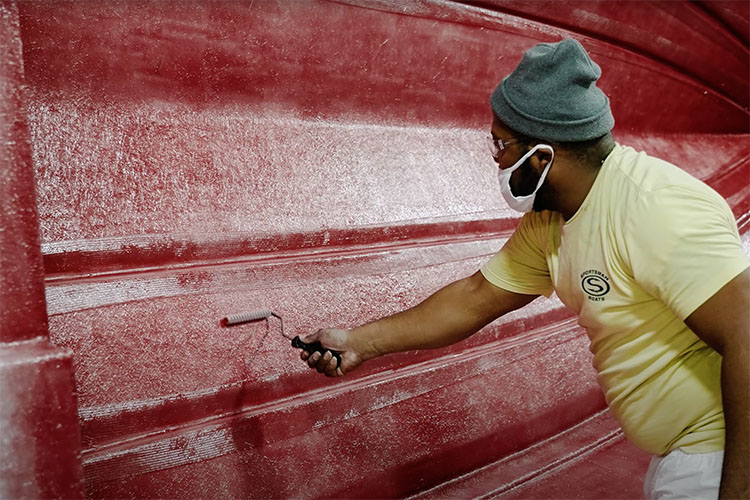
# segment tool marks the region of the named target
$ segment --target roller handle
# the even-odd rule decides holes
[[[302,341],[300,337],[296,336],[291,342],[292,347],[300,348],[306,351],[311,354],[315,352],[319,352],[322,356],[326,351],[330,351],[333,356],[337,359],[337,368],[341,366],[341,354],[337,351],[329,349],[323,347],[320,341],[317,341],[309,344]]]

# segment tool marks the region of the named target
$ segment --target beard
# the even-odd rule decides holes
[[[531,194],[534,190],[539,180],[539,176],[537,176],[530,164],[531,158],[528,158],[511,176],[510,183],[511,191],[514,196],[525,196]]]
[[[552,188],[549,183],[545,182],[537,192],[532,209],[538,212],[546,210],[553,210],[556,205],[555,201],[557,198],[557,194]]]
[[[536,173],[530,164],[531,157],[523,163],[511,177],[510,181],[511,191],[514,196],[525,196],[531,194],[537,186],[541,174]],[[533,206],[534,211],[552,210],[554,206],[554,202],[556,195],[548,182],[545,181],[536,193]]]

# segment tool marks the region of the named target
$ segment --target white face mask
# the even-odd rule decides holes
[[[522,213],[528,212],[532,210],[536,194],[546,179],[547,174],[551,167],[554,157],[554,149],[550,146],[546,144],[537,144],[517,161],[514,165],[505,169],[498,169],[498,177],[503,197],[512,209]],[[548,149],[552,155],[540,178],[536,187],[531,194],[523,196],[516,196],[512,193],[510,183],[510,178],[513,172],[517,169],[532,155],[540,148]]]

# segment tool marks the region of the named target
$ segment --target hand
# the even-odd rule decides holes
[[[317,352],[309,353],[303,349],[300,355],[301,359],[313,368],[329,377],[338,377],[350,372],[360,365],[363,361],[363,355],[355,347],[349,331],[338,329],[322,329],[313,334],[300,339],[306,343],[313,343],[319,340],[323,347],[339,352],[341,357],[341,366],[337,366],[337,361],[330,351],[323,353]]]

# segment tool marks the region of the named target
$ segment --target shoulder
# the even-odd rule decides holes
[[[534,211],[524,214],[520,222],[517,230],[523,229],[526,230],[544,230],[557,223],[560,216],[560,214],[552,211],[545,210],[543,211]]]
[[[631,147],[617,145],[613,153],[612,163],[613,177],[625,185],[620,187],[629,187],[642,192],[650,192],[670,187],[679,186],[700,190],[710,189],[707,185],[678,166],[667,161],[650,155],[645,152],[635,150]]]
[[[711,187],[674,164],[628,147],[620,147],[618,160],[613,167],[613,182],[617,187],[623,202],[627,217],[631,222],[636,221],[647,224],[671,221],[676,217],[683,223],[689,225],[694,216],[701,220],[707,211],[720,214],[724,217],[728,216],[733,222],[733,217],[726,201]]]
[[[561,216],[559,213],[545,210],[540,212],[529,212],[523,216],[513,236],[513,239],[520,239],[544,251],[547,248],[549,240],[557,234],[558,229],[561,224]]]

